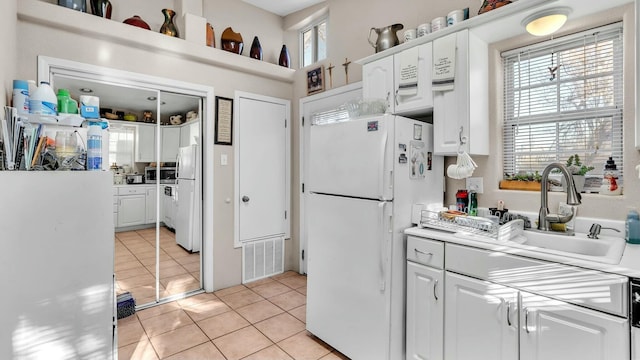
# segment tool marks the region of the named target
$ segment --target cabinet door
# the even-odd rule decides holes
[[[136,162],[155,162],[155,146],[156,130],[154,125],[148,125],[138,124],[137,126],[135,146],[135,158]]]
[[[603,360],[630,359],[629,326],[628,320],[545,297],[522,292],[522,305],[520,317],[521,322],[520,333],[520,360],[537,359],[541,360],[568,359],[593,360]]]
[[[431,77],[433,58],[432,43],[427,43],[404,51],[394,55],[394,93],[393,98],[395,109],[394,114],[404,115],[408,115],[424,113],[433,110],[433,104],[432,77]],[[414,73],[417,78],[417,83],[415,87],[409,87],[403,90],[403,77],[411,77]]]
[[[155,223],[157,219],[157,204],[156,187],[152,186],[146,188],[146,196],[145,200],[146,202],[145,207],[146,211],[146,219],[145,223],[148,224]]]
[[[178,153],[178,149],[180,144],[180,137],[181,127],[161,127],[162,138],[161,159],[162,162],[176,162],[177,157]]]
[[[145,207],[146,201],[146,195],[129,195],[125,196],[119,196],[118,219],[118,227],[122,227],[136,225],[144,224],[146,219],[146,211]]]
[[[364,65],[363,68],[363,99],[385,99],[388,103],[388,113],[395,113],[394,100],[394,63],[393,56],[388,56],[386,57]]]
[[[444,305],[443,271],[407,261],[407,294],[406,325],[406,360],[438,360],[443,358],[443,331]]]
[[[449,360],[478,359],[507,360],[518,359],[518,327],[517,304],[517,290],[464,276],[446,272],[445,279],[445,296],[447,303],[445,310],[445,359]]]
[[[185,124],[180,127],[180,147],[183,147],[191,145],[198,144],[199,135],[200,131],[200,124],[197,120],[196,122],[192,122]]]

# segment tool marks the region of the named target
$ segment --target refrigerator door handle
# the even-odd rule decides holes
[[[387,243],[387,236],[392,233],[391,228],[393,227],[389,226],[389,232],[384,231],[384,228],[380,233],[380,291],[384,292],[386,288],[386,277],[387,273],[386,264]],[[380,220],[379,224],[382,224],[384,227],[385,221],[384,222],[385,213],[385,207],[387,204],[387,202],[380,202],[378,205],[379,216]],[[390,223],[391,221],[391,215],[390,217]]]
[[[386,180],[385,182],[386,168],[386,157],[388,142],[388,137],[386,134],[386,128],[385,131],[385,135],[381,137],[382,143],[380,147],[381,152],[380,155],[380,159],[379,163],[382,168],[378,173],[380,175],[378,179],[379,183],[379,199],[382,200],[386,198],[385,193],[385,186]],[[389,172],[390,177],[389,178],[389,187],[391,187],[393,176],[393,172],[392,168]]]

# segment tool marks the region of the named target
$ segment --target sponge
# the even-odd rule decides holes
[[[566,225],[565,223],[551,223],[551,230],[555,231],[559,231],[564,232],[567,230]]]

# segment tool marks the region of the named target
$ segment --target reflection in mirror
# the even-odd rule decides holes
[[[131,292],[139,309],[158,303],[163,299],[202,289],[200,249],[201,239],[201,160],[199,143],[201,123],[202,102],[200,97],[158,91],[130,84],[123,84],[94,79],[52,74],[51,79],[55,90],[68,89],[72,97],[77,100],[81,94],[90,94],[100,98],[101,117],[109,121],[109,160],[114,177],[113,192],[114,196],[115,256],[116,294]],[[189,161],[194,173],[187,179],[178,180],[176,167],[180,153],[187,154],[187,148],[192,148],[195,155],[182,161]],[[189,239],[181,242],[191,245],[178,245],[178,238]]]

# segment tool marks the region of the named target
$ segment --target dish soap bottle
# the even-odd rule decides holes
[[[628,213],[625,224],[625,239],[627,243],[632,244],[640,244],[640,216],[636,210],[630,210]]]

